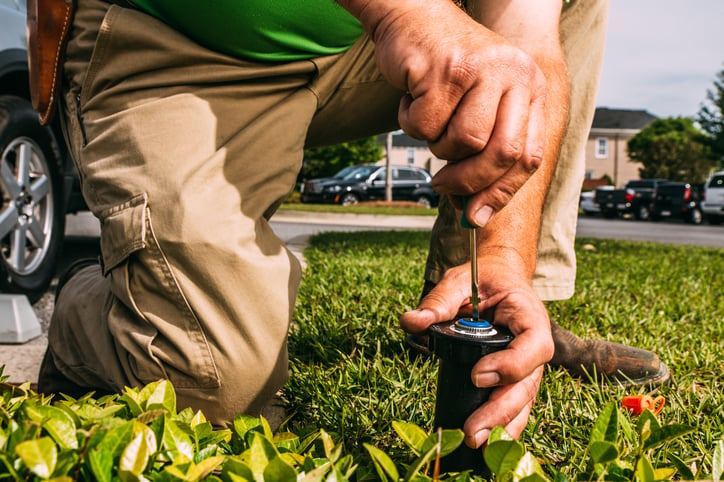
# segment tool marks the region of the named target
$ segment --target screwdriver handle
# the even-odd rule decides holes
[[[467,207],[469,199],[469,196],[462,196],[462,214],[461,218],[460,223],[463,228],[470,229],[474,229],[476,226],[470,223],[467,217]]]

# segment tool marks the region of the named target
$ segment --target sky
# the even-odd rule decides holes
[[[659,117],[685,116],[695,117],[706,98],[708,88],[712,89],[716,74],[724,68],[724,0],[611,0],[608,34],[603,69],[596,106],[610,108],[643,109]]]

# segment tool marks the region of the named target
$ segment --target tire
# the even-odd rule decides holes
[[[344,206],[348,206],[350,205],[357,204],[359,201],[359,197],[355,194],[351,192],[346,192],[348,193],[343,194],[340,199],[340,204]]]
[[[703,215],[702,213],[699,209],[695,208],[691,211],[689,218],[689,221],[691,224],[698,225],[702,224],[703,220]]]
[[[428,197],[424,195],[421,195],[416,198],[416,203],[420,204],[426,208],[431,208],[432,206],[432,201]]]
[[[650,216],[650,212],[646,206],[639,206],[636,211],[635,214],[635,218],[638,220],[644,221],[649,220]]]
[[[18,97],[6,95],[0,97],[0,189],[1,198],[0,215],[0,291],[26,295],[31,303],[36,302],[47,290],[55,273],[57,257],[63,240],[65,215],[62,204],[61,165],[58,147],[51,129],[40,125],[37,114],[27,100]]]

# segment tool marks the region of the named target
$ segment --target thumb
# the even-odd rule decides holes
[[[402,315],[400,319],[400,324],[403,329],[410,333],[417,333],[424,332],[430,325],[454,319],[460,310],[460,306],[469,302],[469,293],[466,294],[459,286],[445,278],[423,298],[416,309],[407,312]]]

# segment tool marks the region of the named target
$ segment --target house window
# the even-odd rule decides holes
[[[415,148],[410,147],[408,148],[407,149],[407,163],[410,164],[414,164],[415,160],[415,155],[416,151]]]
[[[596,148],[595,157],[599,159],[603,159],[608,157],[608,138],[596,138]]]

